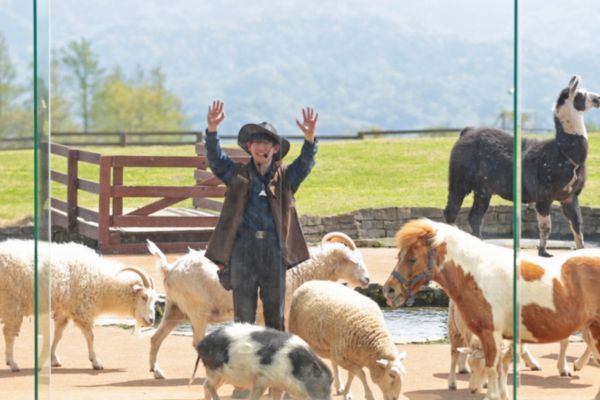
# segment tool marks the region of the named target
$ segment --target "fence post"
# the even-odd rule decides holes
[[[204,132],[202,131],[197,131],[196,134],[196,143],[202,143],[203,141]]]
[[[118,186],[123,185],[123,166],[116,167],[116,165],[113,169],[113,186]],[[113,197],[112,201],[113,207],[113,215],[123,215],[123,197]]]
[[[78,161],[79,151],[75,149],[68,149],[67,162],[67,233],[74,233],[77,229],[77,224],[78,214],[77,210],[78,204]]]
[[[111,194],[110,173],[112,157],[108,156],[100,156],[99,186],[98,225],[98,245],[100,252],[104,253],[110,246],[109,239],[110,241],[110,200]]]
[[[126,132],[122,131],[124,132],[119,132],[120,144],[121,147],[126,147],[127,145],[127,139]]]

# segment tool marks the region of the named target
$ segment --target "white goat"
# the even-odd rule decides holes
[[[133,316],[138,324],[149,326],[153,324],[155,305],[158,296],[153,287],[153,283],[150,277],[138,268],[128,267],[101,257],[91,249],[76,243],[55,244],[38,243],[39,254],[38,258],[41,281],[48,282],[48,270],[50,270],[51,304],[55,326],[55,331],[51,349],[51,365],[60,367],[61,363],[56,353],[56,347],[70,318],[82,331],[87,342],[89,358],[94,369],[99,370],[103,368],[95,353],[93,346],[93,329],[95,317],[104,314]],[[14,372],[20,368],[13,357],[14,339],[19,333],[23,318],[33,314],[34,294],[34,240],[8,240],[0,243],[0,318],[4,324],[4,333],[6,345],[6,362]],[[48,351],[47,346],[43,346],[41,359],[45,361]]]
[[[194,347],[204,336],[208,324],[233,320],[233,300],[231,291],[225,290],[219,282],[217,274],[218,267],[204,256],[204,252],[191,250],[170,266],[164,255],[157,246],[149,241],[148,250],[159,258],[158,267],[162,274],[166,295],[165,312],[158,328],[151,338],[150,357],[150,371],[154,373],[155,379],[164,379],[164,374],[157,361],[157,354],[163,341],[171,331],[186,319],[190,320],[192,326]],[[352,286],[366,287],[369,282],[369,274],[361,254],[350,237],[342,233],[332,232],[323,237],[320,248],[312,249],[310,259],[287,271],[286,282],[285,321],[289,313],[289,306],[294,290],[306,281],[315,279],[328,280],[345,280]],[[259,299],[257,315],[258,322],[263,323],[262,306]]]
[[[369,368],[372,381],[380,387],[384,400],[397,400],[400,394],[404,372],[403,360],[406,353],[399,353],[386,327],[381,309],[374,301],[349,288],[334,282],[320,281],[310,281],[298,288],[293,297],[289,320],[289,330],[306,341],[317,354],[331,360],[334,377],[334,386],[338,394],[342,394],[345,400],[351,399],[349,390],[353,377],[357,376],[362,382],[367,400],[373,400],[374,396],[367,383],[363,367]],[[345,387],[339,378],[338,365],[350,372]]]

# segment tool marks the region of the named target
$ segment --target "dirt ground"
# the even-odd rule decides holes
[[[64,367],[52,368],[49,387],[43,378],[39,399],[67,400],[81,398],[88,400],[135,399],[146,400],[172,400],[203,399],[201,383],[205,371],[200,368],[193,386],[188,386],[196,355],[191,345],[191,337],[170,335],[164,342],[159,353],[159,362],[168,379],[156,381],[148,369],[149,335],[135,336],[129,331],[113,326],[96,326],[95,331],[96,353],[106,368],[102,371],[93,371],[88,360],[85,341],[78,329],[71,324],[66,330],[58,351]],[[467,389],[468,375],[458,375],[458,391],[447,390],[447,380],[450,361],[449,344],[409,344],[397,346],[408,353],[405,363],[407,371],[402,390],[403,398],[411,400],[462,399],[482,400],[484,394],[471,394]],[[557,375],[556,364],[559,344],[531,345],[531,350],[541,363],[543,371],[522,370],[518,399],[592,399],[598,391],[600,368],[591,363],[572,377],[561,377]],[[34,398],[33,355],[33,319],[28,319],[24,323],[15,346],[15,358],[22,368],[21,372],[13,373],[3,365],[0,369],[0,399],[20,400]],[[395,249],[380,249],[364,248],[363,254],[371,273],[372,281],[383,283],[391,270],[395,260]],[[154,266],[154,259],[148,256],[121,256],[117,259],[127,264],[140,266],[153,275],[161,292],[162,285]],[[572,343],[568,350],[569,362],[573,362],[584,350],[583,343]],[[355,399],[365,398],[361,382],[355,379],[351,388]],[[224,399],[229,399],[232,388],[226,384],[219,392]],[[378,388],[370,384],[377,399],[383,399]],[[0,353],[4,354],[4,340],[0,344]],[[177,255],[168,255],[169,260],[174,260]]]

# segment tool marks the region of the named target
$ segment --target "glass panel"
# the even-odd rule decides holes
[[[50,392],[50,365],[48,356],[50,343],[50,304],[49,259],[48,250],[44,250],[50,240],[49,211],[49,98],[50,75],[49,66],[49,0],[34,0],[34,114],[35,118],[34,129],[35,201],[34,206],[35,266],[35,350],[36,360],[35,364],[36,394],[35,399],[48,399]]]
[[[600,63],[597,58],[596,41],[589,35],[587,26],[600,16],[600,9],[595,1],[584,1],[571,5],[554,2],[522,1],[519,27],[522,31],[521,92],[522,105],[520,119],[524,138],[541,140],[542,143],[523,142],[523,203],[533,203],[523,208],[521,252],[522,258],[545,267],[541,285],[532,273],[536,266],[524,264],[520,290],[522,309],[522,339],[543,343],[530,345],[529,349],[542,367],[542,371],[533,371],[522,364],[519,399],[556,398],[595,398],[599,390],[598,370],[592,361],[577,361],[587,348],[581,332],[572,331],[586,324],[588,316],[577,307],[572,309],[565,297],[573,296],[586,303],[587,289],[578,287],[572,294],[571,281],[586,273],[585,280],[596,296],[600,277],[588,275],[580,261],[566,260],[574,255],[572,250],[582,247],[586,238],[585,247],[597,247],[597,215],[595,210],[600,198],[596,190],[595,142],[599,141],[600,112],[599,108],[600,79],[597,73]],[[566,338],[568,346],[563,358],[558,341]],[[550,253],[554,258],[530,259],[532,255]],[[570,264],[568,276],[565,268]],[[570,379],[560,375],[573,375]]]
[[[154,278],[158,292],[165,292],[163,273],[155,271],[155,258],[145,254],[145,239],[150,237],[172,262],[190,247],[204,248],[211,232],[198,228],[213,224],[222,206],[225,188],[208,167],[205,147],[195,141],[204,136],[207,107],[217,98],[225,101],[225,118],[218,128],[222,146],[238,161],[249,159],[237,143],[238,132],[245,123],[268,121],[292,144],[284,163],[290,163],[300,154],[304,137],[295,120],[303,120],[301,109],[310,105],[319,113],[316,137],[319,141],[315,168],[303,182],[294,199],[306,239],[315,252],[325,251],[318,245],[327,232],[342,231],[354,240],[370,273],[372,293],[380,293],[398,254],[393,235],[409,220],[423,216],[452,223],[469,232],[468,210],[474,202],[486,209],[490,198],[469,196],[452,200],[445,215],[450,153],[464,126],[496,125],[510,132],[513,112],[513,5],[465,0],[433,0],[409,4],[383,0],[277,2],[260,0],[249,7],[239,0],[218,4],[184,1],[174,5],[143,1],[105,1],[69,2],[57,0],[52,3],[52,141],[52,147],[54,240],[79,240],[99,250],[106,259],[141,268]],[[144,390],[144,398],[191,397],[185,386],[195,354],[189,351],[193,326],[183,322],[185,310],[169,309],[158,335],[150,330],[141,340],[129,334],[133,316],[97,319],[94,334],[96,350],[106,370],[92,377],[79,330],[67,328],[60,347],[69,374],[54,374],[52,391],[58,398],[98,392],[106,399],[139,396],[140,388],[150,384],[155,390]],[[457,391],[448,390],[450,347],[447,342],[447,297],[436,287],[421,291],[414,302],[420,307],[385,308],[386,299],[378,296],[387,328],[397,343],[396,350],[408,352],[403,390],[410,398],[466,398],[469,394],[466,376],[457,376]],[[502,237],[502,246],[511,247],[511,202],[493,197],[482,237]],[[145,361],[152,343],[162,364],[149,374]],[[196,321],[196,340],[215,327]],[[362,398],[365,390],[357,378],[351,386],[355,397]],[[166,335],[178,325],[185,336]],[[255,227],[253,240],[269,233]],[[381,390],[366,376],[377,399]],[[225,385],[218,393],[229,396],[233,387]],[[246,253],[253,257],[261,246],[255,245]],[[234,311],[228,309],[224,320],[231,320]],[[195,384],[192,396],[202,390]],[[201,294],[191,291],[186,298]]]
[[[513,206],[512,230],[513,234],[513,281],[512,290],[513,294],[512,311],[513,316],[512,335],[512,348],[520,348],[521,342],[520,322],[521,316],[520,291],[520,278],[521,224],[521,207],[522,201],[521,182],[522,172],[521,151],[521,112],[520,101],[521,97],[520,74],[520,54],[521,48],[520,15],[519,0],[514,0],[513,29],[514,27],[513,44],[513,110],[512,115],[518,117],[513,117],[513,166],[512,170]],[[512,357],[512,393],[515,400],[519,398],[520,380],[520,357]]]
[[[48,398],[48,368],[38,371],[40,349],[49,342],[48,327],[48,283],[37,274],[38,270],[34,265],[35,243],[32,239],[48,240],[47,212],[42,218],[36,205],[44,202],[41,180],[37,178],[44,173],[46,162],[41,155],[41,140],[47,142],[43,133],[47,126],[47,81],[44,77],[48,77],[47,56],[42,59],[44,47],[47,54],[48,22],[47,4],[46,11],[40,14],[40,29],[45,30],[38,39],[35,28],[35,14],[38,10],[34,1],[2,1],[0,5],[0,148],[0,238],[1,242],[0,283],[0,322],[3,326],[0,351],[7,360],[0,371],[0,391],[3,397],[15,399]],[[23,264],[25,272],[35,270],[34,274],[25,273],[20,275],[23,279],[16,278],[19,274],[15,264],[8,262],[14,256],[21,256],[31,261],[31,265]],[[12,239],[29,239],[22,245],[8,241]],[[36,101],[35,86],[42,92]],[[38,107],[37,102],[46,97],[42,107]],[[38,293],[46,293],[45,297],[38,298]],[[40,56],[35,57],[37,49]],[[34,144],[38,145],[34,152]]]

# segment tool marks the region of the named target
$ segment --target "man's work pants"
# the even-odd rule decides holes
[[[257,298],[259,294],[263,305],[263,313],[266,326],[280,330],[284,330],[284,314],[286,267],[283,265],[279,243],[276,233],[261,231],[249,231],[243,230],[237,237],[233,249],[230,264],[234,306],[234,317],[236,322],[255,323],[256,317]]]

